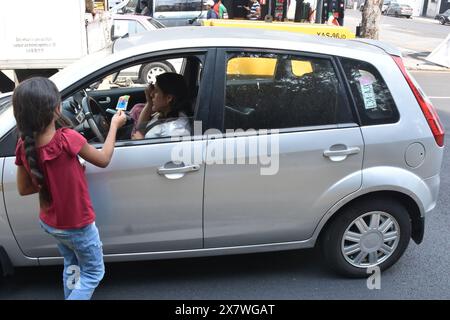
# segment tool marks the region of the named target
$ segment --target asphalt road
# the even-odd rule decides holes
[[[425,237],[422,245],[416,245],[412,240],[404,255],[398,263],[381,275],[381,289],[368,290],[366,279],[348,279],[340,278],[329,272],[323,262],[319,250],[311,250],[219,257],[108,264],[104,280],[94,295],[95,299],[253,299],[442,299],[450,299],[450,256],[449,252],[450,242],[450,158],[448,148],[445,153],[442,169],[440,198],[437,207],[433,214],[427,217]],[[0,286],[0,299],[62,299],[61,267],[42,267],[38,268],[18,268],[15,277],[6,279]],[[447,132],[450,132],[450,93],[447,88],[450,81],[450,73],[415,72],[414,75],[426,93],[430,96],[439,113]]]

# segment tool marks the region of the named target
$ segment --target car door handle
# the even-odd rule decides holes
[[[325,150],[323,153],[324,156],[328,157],[345,156],[353,154],[356,154],[360,152],[360,148],[358,147],[352,147],[342,150]]]
[[[190,166],[186,166],[174,168],[168,168],[162,167],[158,168],[157,172],[161,175],[174,174],[185,173],[197,171],[200,169],[200,165],[188,165]]]
[[[109,97],[107,97],[103,99],[98,101],[100,104],[109,104],[111,102],[111,98]]]

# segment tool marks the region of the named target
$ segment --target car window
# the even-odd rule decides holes
[[[114,26],[113,31],[113,38],[122,37],[126,35],[127,34],[131,36],[132,35],[142,32],[146,31],[146,30],[139,22],[132,20],[114,20],[113,25]]]
[[[18,133],[16,128],[14,128],[0,139],[0,157],[7,157],[14,156],[16,147],[16,144],[19,138]]]
[[[174,56],[152,60],[142,64],[132,66],[126,65],[120,70],[104,75],[93,81],[78,92],[65,99],[62,104],[63,113],[87,139],[91,143],[99,143],[98,134],[86,120],[85,114],[81,109],[83,98],[86,102],[86,94],[89,98],[91,111],[100,132],[106,136],[113,113],[116,108],[122,101],[126,101],[125,106],[129,119],[126,126],[120,129],[117,136],[117,141],[145,139],[158,140],[165,138],[189,136],[193,134],[193,121],[201,79],[201,73],[203,68],[202,55],[188,55],[182,56]],[[148,85],[147,78],[151,75],[155,77],[163,73],[178,73],[186,85],[185,96],[175,106],[180,108],[169,115],[161,115],[151,108],[147,117],[138,123],[139,118],[147,101],[144,90]],[[173,80],[166,80],[170,91]],[[141,132],[142,136],[133,136],[137,131]],[[145,81],[140,80],[143,76]]]
[[[385,82],[376,68],[366,62],[345,58],[341,58],[341,62],[343,67],[354,98],[361,117],[362,124],[366,125],[375,124],[392,123],[398,121],[399,115],[390,91]]]
[[[185,0],[181,1],[165,0],[155,0],[155,12],[169,12],[192,11],[201,11],[202,1],[203,0]]]
[[[165,26],[163,24],[156,20],[152,18],[148,18],[147,21],[151,24],[157,29],[165,28]]]
[[[258,53],[248,53],[242,52],[230,54],[227,62],[224,129],[276,129],[328,125],[352,121],[350,111],[345,107],[340,95],[339,82],[330,59],[304,57],[282,54]]]
[[[5,111],[6,111],[8,107],[12,106],[12,100],[11,96],[7,96],[9,97],[0,98],[0,115]]]

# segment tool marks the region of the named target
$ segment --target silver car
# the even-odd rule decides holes
[[[436,111],[403,65],[400,52],[376,41],[330,39],[284,32],[230,28],[187,27],[156,30],[116,41],[122,49],[112,54],[110,49],[89,56],[51,77],[63,94],[63,111],[91,144],[100,147],[111,116],[104,111],[115,106],[120,95],[130,95],[128,109],[144,100],[144,85],[116,77],[122,70],[141,64],[178,58],[183,60],[181,71],[190,89],[192,130],[191,137],[166,137],[131,141],[128,127],[119,132],[113,159],[108,168],[103,169],[87,164],[86,173],[101,235],[106,262],[208,256],[321,247],[329,266],[341,274],[353,277],[367,276],[367,268],[377,266],[384,270],[396,262],[406,249],[411,238],[418,244],[423,240],[425,217],[435,208],[440,182],[440,170],[443,153],[444,132]],[[2,194],[0,209],[0,261],[5,274],[11,273],[14,267],[58,264],[62,262],[53,239],[40,229],[38,222],[38,196],[19,196],[16,183],[15,148],[17,138],[10,94],[0,97],[0,177]]]
[[[413,8],[406,4],[392,3],[388,6],[388,8],[383,12],[387,15],[393,15],[396,17],[404,16],[407,18],[411,18],[413,14]]]
[[[165,26],[151,17],[139,15],[130,15],[112,14],[113,21],[112,38],[115,40],[122,37],[125,37],[152,30],[164,28]],[[182,59],[172,59],[167,61],[160,61],[136,66],[122,71],[119,77],[126,75],[130,77],[133,81],[144,83],[154,83],[159,74],[167,72],[179,72],[182,63]]]

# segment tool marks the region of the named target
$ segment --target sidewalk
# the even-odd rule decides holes
[[[450,72],[450,69],[430,62],[424,59],[441,43],[440,37],[444,40],[447,34],[440,36],[434,36],[430,37],[430,30],[434,30],[431,33],[435,34],[435,29],[443,31],[437,20],[431,17],[414,17],[411,19],[398,18],[382,16],[380,22],[380,41],[384,42],[399,49],[402,53],[404,63],[407,69],[412,70],[437,71],[445,71]],[[354,32],[357,26],[361,21],[361,13],[356,10],[346,10],[346,13],[344,26]],[[448,28],[442,29],[447,30]]]

